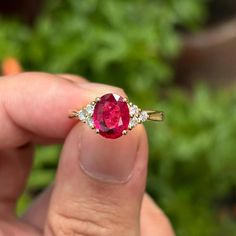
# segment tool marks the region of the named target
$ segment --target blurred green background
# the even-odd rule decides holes
[[[72,73],[81,75],[92,81],[110,84],[123,87],[132,101],[142,107],[164,110],[166,114],[166,121],[160,124],[146,123],[150,146],[150,157],[147,190],[158,203],[171,220],[177,235],[191,236],[236,235],[236,157],[236,95],[234,87],[227,88],[222,86],[215,87],[206,82],[207,78],[203,77],[193,81],[190,88],[176,79],[178,68],[178,61],[184,50],[184,41],[182,35],[199,33],[210,22],[209,1],[203,0],[121,0],[117,1],[105,0],[88,0],[84,1],[70,0],[47,0],[42,4],[35,19],[25,20],[15,15],[5,14],[0,17],[0,60],[10,56],[19,59],[25,71],[44,71],[54,73]],[[32,199],[53,180],[61,147],[37,147],[34,166],[27,188],[18,205],[18,213],[22,213]]]

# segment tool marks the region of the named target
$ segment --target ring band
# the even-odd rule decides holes
[[[148,120],[153,121],[164,121],[164,113],[161,111],[145,110],[141,110],[138,106],[133,104],[126,99],[116,94],[109,93],[97,98],[86,106],[81,109],[76,109],[72,110],[69,114],[69,118],[74,118],[88,124],[89,127],[96,130],[96,132],[106,138],[115,139],[127,134],[128,130],[132,130],[136,126]]]

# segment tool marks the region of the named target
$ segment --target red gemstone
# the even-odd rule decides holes
[[[104,95],[99,99],[101,100],[97,102],[94,109],[93,118],[95,128],[99,130],[99,134],[107,138],[115,139],[121,136],[123,131],[128,129],[129,122],[130,118],[128,105],[127,104],[121,96],[114,94],[109,94]]]

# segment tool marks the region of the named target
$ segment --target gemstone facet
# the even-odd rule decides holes
[[[106,94],[99,99],[94,108],[93,115],[93,122],[96,130],[98,130],[100,135],[105,136],[103,137],[114,139],[119,137],[128,129],[130,118],[129,110],[128,105],[124,98],[118,95],[110,93],[111,94]]]

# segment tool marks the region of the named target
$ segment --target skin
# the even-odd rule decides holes
[[[91,236],[104,236],[108,235],[121,236],[173,236],[174,233],[167,218],[149,196],[145,192],[148,152],[147,140],[144,128],[141,124],[119,141],[119,145],[114,144],[111,149],[109,141],[99,140],[92,144],[98,147],[107,142],[104,155],[114,156],[126,142],[130,143],[127,152],[121,155],[127,159],[136,147],[134,166],[131,177],[123,183],[109,183],[92,177],[86,174],[79,165],[79,160],[82,153],[86,157],[88,151],[82,144],[81,151],[77,148],[85,134],[88,140],[93,140],[95,133],[79,122],[67,118],[68,110],[76,106],[81,107],[87,104],[96,97],[106,93],[113,92],[125,96],[123,90],[106,85],[90,83],[83,78],[71,75],[54,75],[43,73],[23,73],[16,75],[0,77],[0,184],[5,187],[0,188],[0,236],[36,236],[40,235],[51,236],[55,235],[62,236],[72,235]],[[34,144],[47,144],[63,143],[63,150],[61,154],[55,182],[44,191],[32,204],[24,215],[18,218],[15,213],[16,202],[23,191],[31,169],[34,152]],[[104,163],[108,168],[110,163]]]

